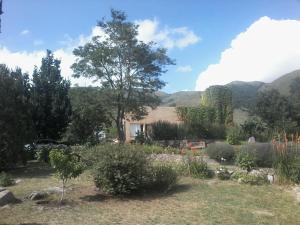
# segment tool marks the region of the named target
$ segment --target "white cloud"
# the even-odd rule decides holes
[[[35,46],[39,46],[44,44],[44,41],[39,39],[35,40],[34,39],[33,45]]]
[[[30,32],[30,31],[26,29],[22,31],[21,30],[20,35],[24,36],[29,34]]]
[[[189,65],[185,65],[187,66],[179,66],[176,70],[177,72],[186,73],[191,72],[192,71],[192,67]]]
[[[71,80],[72,85],[78,84],[80,86],[96,85],[91,79],[83,78],[72,78],[73,71],[72,73],[71,65],[75,62],[75,57],[72,52],[74,48],[83,45],[92,39],[93,36],[100,36],[104,35],[103,31],[98,27],[93,27],[90,34],[86,36],[82,35],[75,39],[72,39],[69,35],[65,34],[65,40],[60,42],[63,46],[63,47],[53,51],[54,56],[61,61],[61,72],[64,77]],[[40,67],[41,63],[41,59],[46,55],[45,51],[16,51],[15,52],[10,50],[4,46],[0,46],[0,63],[5,63],[8,67],[13,68],[19,67],[25,72],[31,74],[33,70],[35,65]],[[34,45],[38,46],[45,43],[41,40],[35,40]]]
[[[209,65],[206,70],[200,73],[196,85],[196,90],[204,90],[209,86],[218,84],[223,85],[235,80],[246,81],[259,81],[270,82],[284,74],[300,68],[300,46],[299,42],[300,38],[300,20],[275,20],[268,17],[262,17],[251,25],[248,29],[235,37],[232,41],[230,47],[221,53],[220,61],[216,64]]]
[[[191,30],[186,27],[170,28],[169,27],[161,28],[157,19],[151,20],[147,19],[145,20],[139,20],[135,23],[139,25],[138,32],[138,39],[147,43],[151,41],[155,42],[160,45],[168,49],[177,48],[181,49],[198,42],[202,39],[198,36]]]

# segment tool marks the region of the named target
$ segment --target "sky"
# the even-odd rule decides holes
[[[110,8],[126,11],[129,20],[139,25],[138,39],[145,42],[155,41],[159,47],[164,47],[168,49],[168,55],[176,61],[176,65],[168,66],[168,72],[161,77],[167,84],[162,91],[170,93],[187,90],[204,90],[211,85],[225,84],[235,80],[248,81],[256,80],[270,82],[284,74],[300,68],[300,0],[187,0],[183,1],[159,0],[88,0],[3,0],[2,31],[0,35],[0,63],[5,63],[11,68],[18,66],[25,72],[31,73],[35,65],[39,66],[46,49],[52,50],[56,58],[61,60],[62,75],[71,81],[73,85],[87,86],[93,83],[85,78],[76,79],[72,77],[72,71],[70,67],[75,59],[72,53],[73,49],[88,42],[92,36],[101,34],[101,30],[95,24],[104,17],[110,19]]]

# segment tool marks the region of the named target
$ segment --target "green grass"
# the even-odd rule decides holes
[[[31,163],[27,170],[22,169],[13,173],[14,178],[23,178],[22,182],[9,188],[19,199],[23,199],[22,203],[12,205],[8,208],[0,208],[0,224],[47,224],[51,225],[58,224],[87,224],[91,225],[98,224],[122,224],[126,225],[141,224],[184,224],[211,225],[215,224],[232,225],[248,224],[293,225],[300,224],[300,204],[296,202],[293,195],[287,187],[265,185],[267,186],[255,186],[241,185],[232,181],[220,181],[216,179],[202,180],[182,177],[174,190],[168,194],[155,194],[131,197],[121,199],[103,195],[96,191],[90,175],[87,171],[77,179],[68,183],[72,189],[66,193],[67,204],[61,207],[57,206],[56,200],[58,196],[51,198],[53,204],[39,205],[23,198],[33,190],[40,190],[48,187],[59,186],[58,181],[52,174],[50,169],[41,164]]]

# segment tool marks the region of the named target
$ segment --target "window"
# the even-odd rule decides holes
[[[140,131],[141,131],[141,125],[139,124],[134,123],[130,124],[130,135],[131,137],[135,137],[137,132]]]

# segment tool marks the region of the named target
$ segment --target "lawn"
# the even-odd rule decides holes
[[[27,168],[14,172],[14,177],[23,179],[20,183],[8,188],[24,202],[0,208],[0,224],[43,224],[47,225],[62,224],[87,224],[91,225],[98,224],[122,224],[126,225],[141,224],[191,224],[204,225],[221,224],[225,225],[246,224],[295,225],[300,224],[300,204],[296,202],[292,192],[288,192],[289,188],[275,185],[255,186],[241,185],[232,181],[220,181],[216,179],[203,180],[181,177],[177,186],[171,193],[166,194],[162,193],[124,198],[117,198],[103,195],[95,190],[91,177],[87,171],[77,179],[69,183],[69,190],[67,194],[67,203],[59,208],[56,202],[58,196],[51,199],[50,203],[44,204],[37,204],[23,198],[33,190],[39,190],[50,187],[58,186],[58,181],[53,175],[51,169],[39,163],[31,162]]]

